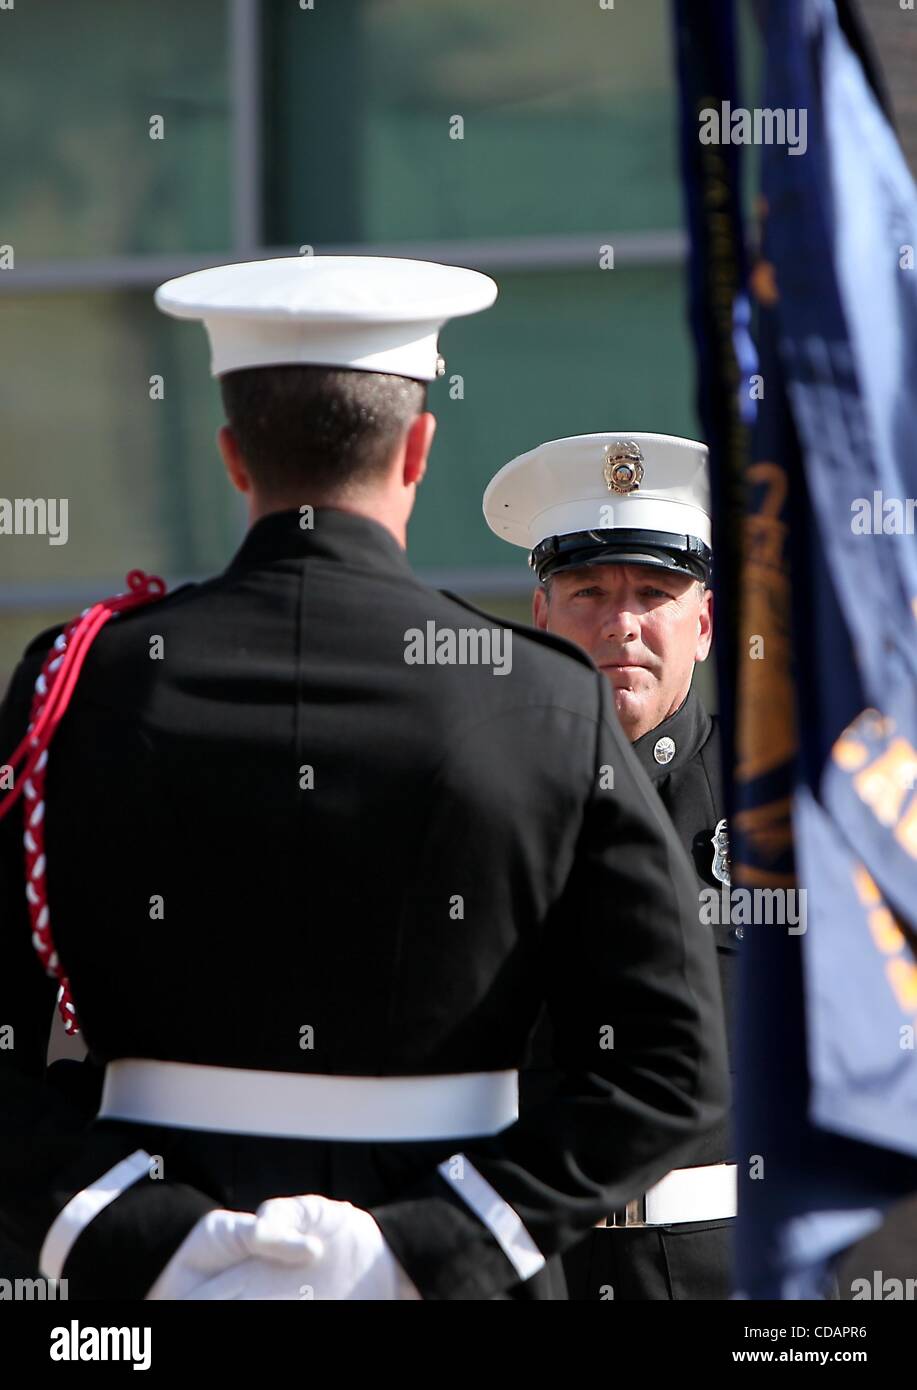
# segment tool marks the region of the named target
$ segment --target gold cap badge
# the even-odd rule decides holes
[[[622,441],[606,447],[603,474],[608,490],[621,494],[628,494],[638,489],[644,477],[643,456],[639,446],[633,441]]]

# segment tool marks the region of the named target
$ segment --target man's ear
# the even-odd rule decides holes
[[[695,654],[695,660],[699,662],[706,660],[711,647],[713,631],[713,594],[712,589],[705,589],[700,600],[698,639]]]
[[[416,417],[409,428],[405,441],[403,471],[403,483],[406,487],[420,483],[425,475],[428,457],[436,427],[436,420],[431,412],[426,411]]]
[[[533,620],[533,625],[540,630],[548,630],[549,607],[547,594],[543,585],[539,584],[534,591],[532,604]]]
[[[217,437],[217,444],[228,475],[234,487],[242,493],[248,495],[252,490],[252,480],[245,463],[235,433],[227,423],[218,428]]]

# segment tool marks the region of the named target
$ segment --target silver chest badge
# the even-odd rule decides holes
[[[660,764],[664,765],[669,763],[675,755],[676,747],[674,740],[671,737],[665,736],[657,740],[654,746],[653,753],[654,759]]]
[[[644,477],[643,456],[639,446],[633,441],[622,441],[606,447],[603,475],[608,490],[621,494],[628,494],[638,489]]]
[[[714,854],[711,873],[719,882],[731,887],[730,871],[731,867],[729,839],[726,819],[722,818],[717,824],[711,842],[714,849]]]

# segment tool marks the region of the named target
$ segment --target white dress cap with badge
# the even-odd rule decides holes
[[[493,477],[484,494],[483,507],[488,526],[501,538],[530,551],[530,564],[542,581],[558,570],[599,563],[643,564],[678,571],[707,583],[712,559],[709,484],[706,446],[696,441],[668,435],[629,432],[588,434],[550,441],[510,461]]]
[[[438,332],[449,319],[483,310],[495,301],[498,286],[488,276],[469,269],[416,260],[365,256],[308,256],[304,255],[218,266],[169,280],[157,289],[154,301],[162,311],[175,317],[202,320],[210,338],[212,375],[217,376],[245,368],[292,364],[338,367],[394,374],[429,381],[441,373],[437,342]]]

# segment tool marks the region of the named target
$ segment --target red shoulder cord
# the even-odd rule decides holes
[[[0,803],[0,821],[23,793],[25,797],[24,831],[26,894],[32,929],[32,941],[47,974],[59,981],[58,1006],[68,1035],[80,1032],[68,980],[62,968],[51,935],[45,871],[44,826],[45,803],[44,790],[48,746],[68,706],[89,647],[104,625],[117,614],[149,603],[165,595],[166,585],[162,579],[134,569],[127,576],[128,592],[95,603],[70,622],[55,641],[36,679],[27,733],[6,764],[12,768],[16,783]]]

